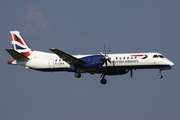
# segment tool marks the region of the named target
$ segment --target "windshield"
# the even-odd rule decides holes
[[[159,55],[160,58],[166,58],[162,55]]]
[[[162,55],[154,55],[153,58],[166,58]]]
[[[159,58],[159,56],[158,55],[154,55],[153,58]]]

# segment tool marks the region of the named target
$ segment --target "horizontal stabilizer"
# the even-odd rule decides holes
[[[12,49],[6,49],[7,52],[16,60],[29,60],[29,58],[28,58],[23,55]]]
[[[54,48],[50,48],[52,49],[48,49],[50,50],[54,53],[56,54],[62,59],[68,63],[72,64],[79,65],[85,64],[85,62],[79,59],[74,57],[74,56],[68,54],[60,50]]]

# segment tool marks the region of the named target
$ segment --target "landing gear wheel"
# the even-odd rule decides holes
[[[164,77],[161,75],[157,76],[161,79]]]
[[[81,77],[81,73],[76,72],[74,75],[76,78],[80,78]]]
[[[107,80],[105,79],[101,79],[100,83],[101,81],[101,84],[104,84],[104,86],[107,82]]]

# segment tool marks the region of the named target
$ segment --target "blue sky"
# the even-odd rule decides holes
[[[33,0],[29,1],[0,1],[0,12],[1,16],[0,25],[1,38],[0,43],[0,52],[1,56],[0,63],[1,67],[0,72],[0,119],[5,120],[37,120],[62,119],[69,120],[73,119],[84,120],[101,120],[117,120],[121,119],[126,120],[137,120],[144,119],[148,120],[157,119],[170,120],[168,119],[179,120],[180,102],[179,71],[180,63],[179,65],[180,16],[180,1],[176,0],[150,0],[139,0],[135,1],[131,0],[115,0],[109,1],[98,0],[84,1],[80,0],[60,1],[37,1]],[[11,47],[9,31],[13,30],[19,30],[32,49],[50,52],[48,49],[54,47],[71,54],[79,54],[98,53],[104,51],[104,46],[113,53],[136,52],[159,52],[175,63],[173,70],[163,71],[164,78],[161,80],[158,78],[159,70],[138,70],[134,71],[134,75],[131,79],[129,73],[121,76],[106,76],[108,82],[105,86],[100,84],[100,75],[83,74],[80,79],[75,78],[73,73],[58,72],[54,73],[47,73],[30,70],[19,67],[7,65],[7,61],[12,59],[5,49]]]

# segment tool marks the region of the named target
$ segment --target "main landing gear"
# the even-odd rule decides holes
[[[105,76],[105,74],[102,74],[101,76],[102,80],[101,78],[100,83],[105,85],[107,82],[108,81],[104,78]]]
[[[74,75],[76,78],[80,78],[81,77],[81,73],[79,69],[76,68],[76,71]]]
[[[102,74],[100,78],[102,78],[100,81],[100,83],[105,85],[107,82],[108,81],[104,78],[105,76],[105,74]],[[81,77],[81,73],[79,72],[75,72],[74,76],[77,78],[80,78]]]
[[[74,76],[77,78],[80,78],[81,77],[81,73],[79,72],[75,72]]]
[[[161,69],[159,72],[159,76],[158,76],[161,80],[163,78],[162,71]]]

